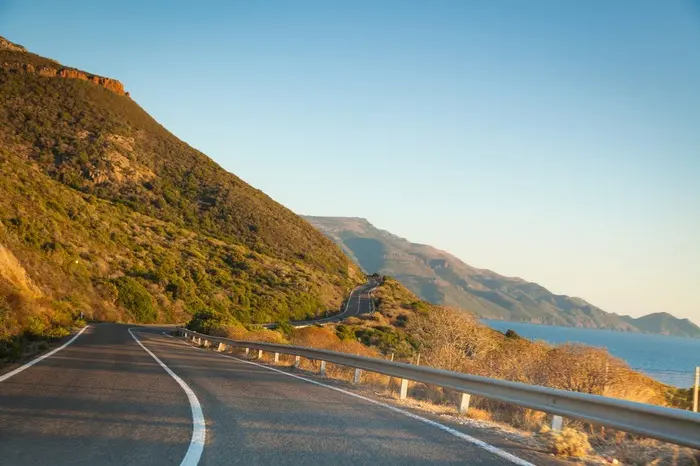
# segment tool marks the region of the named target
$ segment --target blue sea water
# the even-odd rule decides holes
[[[523,337],[536,340],[542,340],[553,344],[572,342],[582,343],[587,345],[606,348],[611,354],[624,360],[634,369],[642,372],[662,382],[680,387],[687,388],[693,384],[695,367],[700,365],[700,339],[696,339],[605,330],[575,328],[483,319],[484,323],[497,330],[504,332],[511,329]]]

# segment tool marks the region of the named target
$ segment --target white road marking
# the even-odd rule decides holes
[[[206,435],[206,428],[204,416],[199,402],[193,390],[152,352],[142,344],[134,334],[131,328],[128,330],[133,339],[179,384],[187,396],[190,404],[192,415],[193,429],[192,436],[189,447],[186,454],[181,463],[181,466],[196,466],[198,463],[203,452]]]
[[[89,327],[85,326],[74,336],[68,341],[59,347],[15,369],[1,376],[0,377],[0,383],[19,373],[34,365],[39,362],[51,356],[59,351],[63,349],[72,343]]]
[[[313,380],[258,363],[219,353],[215,353],[220,356],[228,358],[244,363],[256,366],[307,382],[316,385],[324,387],[362,400],[382,407],[437,428],[456,437],[476,445],[491,453],[511,462],[519,466],[536,466],[525,460],[476,438],[435,421],[422,417],[418,415],[383,402],[379,401],[336,387],[332,386]]]

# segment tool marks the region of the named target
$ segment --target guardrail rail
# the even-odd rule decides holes
[[[454,390],[463,393],[457,410],[464,412],[468,411],[470,396],[474,395],[553,414],[552,428],[561,429],[563,418],[571,418],[700,450],[700,414],[682,410],[581,393],[490,378],[422,366],[312,348],[250,341],[240,341],[202,334],[183,328],[178,328],[178,334],[201,345],[208,346],[218,342],[218,351],[224,351],[228,346],[246,349],[246,355],[252,349],[258,351],[258,358],[265,352],[275,353],[275,363],[281,354],[296,355],[295,367],[299,365],[300,357],[320,361],[320,374],[325,377],[326,362],[353,368],[355,372],[353,382],[359,383],[362,370],[401,378],[400,399],[406,399],[409,380]]]

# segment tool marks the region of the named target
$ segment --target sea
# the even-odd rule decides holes
[[[555,344],[571,342],[581,343],[591,346],[606,348],[611,354],[626,361],[630,367],[646,374],[661,382],[683,388],[692,387],[696,365],[700,367],[700,339],[594,329],[575,328],[484,319],[483,322],[492,328],[502,332],[511,329],[523,337],[536,340],[540,340]]]

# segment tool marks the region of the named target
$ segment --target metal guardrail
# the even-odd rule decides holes
[[[325,362],[356,368],[354,382],[359,383],[361,370],[382,374],[401,379],[401,397],[405,399],[409,380],[455,390],[463,394],[459,409],[462,413],[468,409],[469,397],[475,395],[556,415],[554,424],[562,425],[559,416],[576,419],[700,450],[700,414],[681,410],[633,402],[600,396],[488,378],[427,367],[311,348],[249,341],[239,341],[202,334],[178,327],[178,333],[199,342],[219,343],[219,350],[226,346],[252,349],[275,353],[275,361],[281,353],[321,361],[321,373],[325,376]]]

